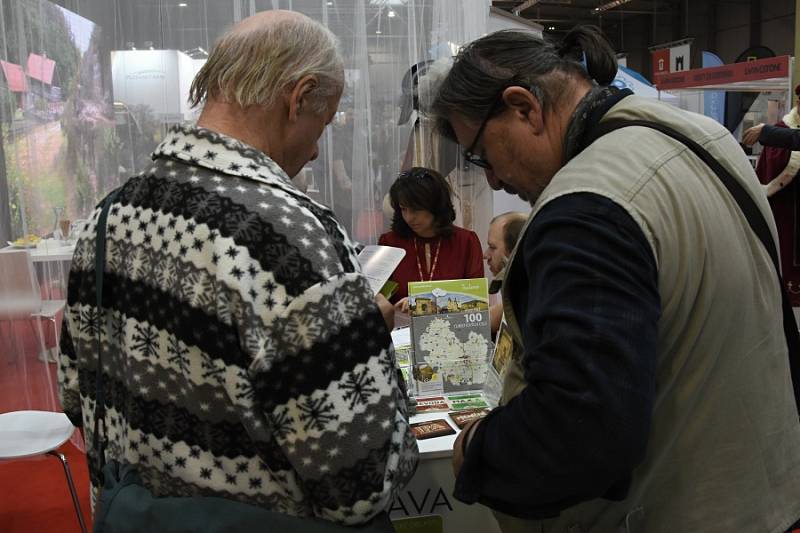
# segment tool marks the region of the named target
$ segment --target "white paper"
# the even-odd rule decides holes
[[[411,346],[411,335],[409,327],[404,327],[402,328],[397,328],[391,332],[393,343],[395,347],[400,346]]]
[[[368,245],[359,253],[358,258],[363,273],[367,278],[374,294],[377,294],[390,277],[402,260],[406,253],[404,249],[394,247],[375,245]]]

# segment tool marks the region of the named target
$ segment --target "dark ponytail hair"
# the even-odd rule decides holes
[[[618,69],[616,55],[608,41],[598,27],[590,25],[584,25],[573,28],[563,39],[558,49],[559,55],[565,59],[574,61],[582,64],[585,58],[585,67],[589,77],[601,85],[608,85],[614,80]]]
[[[617,73],[616,55],[599,28],[592,26],[575,26],[560,43],[553,43],[539,38],[531,33],[514,30],[502,30],[473,41],[459,52],[450,71],[439,87],[432,108],[432,113],[440,133],[455,141],[455,135],[449,122],[450,116],[456,114],[478,124],[492,111],[498,115],[505,108],[501,105],[495,106],[497,99],[505,88],[516,85],[531,88],[545,109],[555,106],[566,93],[565,86],[572,79],[593,80],[602,85],[610,84]]]

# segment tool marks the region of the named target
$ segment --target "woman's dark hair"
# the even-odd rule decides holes
[[[570,77],[596,81],[599,85],[609,85],[616,76],[617,66],[616,55],[599,28],[592,26],[576,26],[558,43],[542,40],[531,33],[513,30],[502,30],[473,41],[459,52],[449,73],[440,86],[432,107],[438,130],[446,137],[455,140],[455,136],[449,121],[451,115],[456,114],[476,123],[483,121],[506,88],[517,85],[529,88],[539,98],[544,109],[553,105],[565,94],[564,85]],[[505,107],[498,104],[494,113],[500,113]]]
[[[415,235],[413,231],[403,219],[400,206],[415,209],[426,210],[433,214],[434,220],[434,228],[437,235],[446,238],[452,234],[455,217],[455,211],[452,203],[450,186],[442,176],[434,170],[421,167],[414,167],[407,171],[401,172],[390,188],[390,201],[394,211],[391,229],[401,236],[406,237],[411,237]]]

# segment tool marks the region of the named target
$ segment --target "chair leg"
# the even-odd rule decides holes
[[[11,335],[13,334],[13,330],[9,326],[9,332],[8,336],[3,335],[3,325],[7,320],[0,320],[0,340],[8,338],[8,342],[2,342],[4,351],[8,349],[7,353],[8,357],[8,361],[9,365],[13,362],[11,360],[12,354],[11,350],[14,348],[9,349],[7,345],[11,343]]]
[[[87,528],[84,520],[77,493],[69,467],[65,456],[61,453],[55,451],[51,451],[47,453],[54,456],[61,461],[65,474],[72,499],[74,508],[79,522],[82,533],[87,533]]]
[[[57,362],[51,359],[51,352],[46,346],[46,341],[41,323],[41,316],[35,316],[28,319],[27,321],[31,331],[38,340],[38,344],[41,349],[39,353],[39,358],[43,363]],[[34,323],[36,324],[34,328]]]
[[[17,364],[19,357],[19,348],[14,326],[15,322],[14,318],[8,320],[9,328],[9,333],[8,337],[10,338],[11,352],[9,359],[9,364]]]
[[[60,364],[60,337],[56,317],[52,316],[47,319],[52,323],[53,327],[54,335],[54,340],[55,344],[52,353],[53,362]]]

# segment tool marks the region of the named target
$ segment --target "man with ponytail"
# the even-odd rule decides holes
[[[484,37],[463,48],[438,90],[433,110],[440,131],[464,147],[465,160],[484,169],[490,186],[520,195],[533,209],[507,268],[502,297],[516,352],[507,370],[500,408],[463,430],[454,447],[455,497],[492,507],[504,532],[784,532],[800,517],[800,429],[788,354],[795,351],[796,327],[783,319],[781,284],[769,249],[777,234],[765,194],[738,143],[715,121],[609,87],[617,69],[613,50],[596,27],[576,27],[559,45],[543,41],[528,33],[504,30]]]

